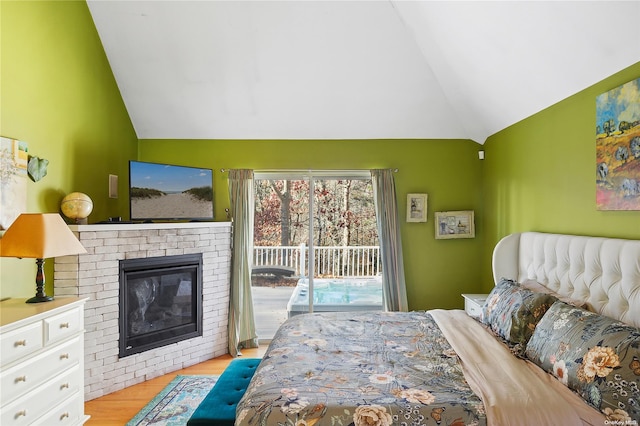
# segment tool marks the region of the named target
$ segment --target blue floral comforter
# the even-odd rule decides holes
[[[486,416],[481,399],[474,394],[465,380],[458,358],[429,313],[423,312],[344,312],[300,315],[287,320],[278,331],[255,374],[250,386],[238,406],[236,425],[292,425],[297,426],[332,425],[486,425]]]

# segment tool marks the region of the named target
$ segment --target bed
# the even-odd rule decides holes
[[[459,310],[432,310],[424,312],[337,312],[300,315],[288,319],[276,334],[236,410],[236,425],[476,425],[637,424],[640,419],[638,380],[640,368],[640,241],[528,232],[506,236],[495,247],[493,257],[495,285],[485,303],[480,321]]]

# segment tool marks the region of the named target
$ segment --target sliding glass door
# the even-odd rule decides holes
[[[262,340],[270,340],[278,326],[289,317],[309,312],[382,309],[382,289],[380,275],[380,261],[371,180],[368,171],[345,171],[317,172],[255,172],[256,200],[254,235],[254,266],[252,276],[252,287],[258,336]]]

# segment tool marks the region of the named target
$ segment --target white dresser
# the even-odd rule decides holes
[[[27,304],[24,299],[11,299],[0,302],[0,424],[4,426],[13,425],[81,425],[89,418],[84,413],[84,299],[61,297],[50,302]]]

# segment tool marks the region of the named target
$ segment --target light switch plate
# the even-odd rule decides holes
[[[118,177],[119,176],[110,174],[109,177],[109,198],[117,199],[118,197]]]

